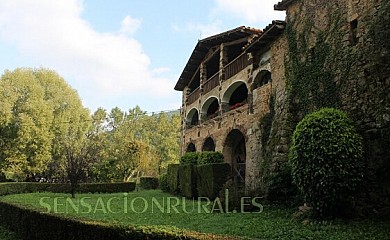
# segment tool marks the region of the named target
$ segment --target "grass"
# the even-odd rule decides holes
[[[113,194],[80,194],[74,199],[70,199],[70,194],[42,193],[35,193],[12,195],[1,197],[1,201],[17,203],[45,212],[56,212],[60,214],[68,214],[73,216],[107,222],[113,222],[125,225],[140,225],[169,226],[201,232],[237,236],[258,239],[378,239],[390,239],[389,227],[390,222],[369,220],[355,221],[337,221],[309,224],[304,224],[292,218],[293,209],[282,207],[265,205],[261,213],[208,213],[207,202],[200,202],[178,198],[174,198],[170,195],[157,190],[133,192],[125,196],[123,193]],[[163,208],[158,208],[157,201]]]
[[[0,227],[0,240],[17,240],[21,239],[17,237],[15,233],[11,232],[7,229],[1,226]]]

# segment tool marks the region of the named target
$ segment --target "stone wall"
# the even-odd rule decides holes
[[[338,107],[345,111],[353,120],[357,128],[364,139],[367,168],[365,174],[367,182],[367,188],[362,190],[362,197],[366,198],[372,208],[389,208],[390,184],[390,122],[390,32],[389,28],[390,16],[390,3],[386,0],[308,0],[304,1],[295,1],[287,10],[287,26],[284,37],[287,54],[282,53],[281,49],[274,48],[274,53],[275,58],[286,56],[285,67],[285,77],[289,96],[288,105],[291,121],[286,123],[293,127],[307,113],[322,107]],[[278,75],[283,69],[272,71]]]

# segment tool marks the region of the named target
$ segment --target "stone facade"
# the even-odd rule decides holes
[[[182,153],[187,151],[190,144],[201,152],[206,139],[211,138],[215,146],[215,150],[223,153],[226,161],[234,167],[236,159],[241,157],[235,152],[242,133],[244,141],[245,175],[245,185],[248,191],[259,191],[267,196],[271,195],[271,183],[273,178],[284,171],[287,165],[289,145],[292,133],[298,121],[307,113],[322,107],[338,107],[345,111],[353,120],[364,139],[367,164],[367,188],[361,193],[372,206],[389,207],[390,185],[390,147],[390,42],[389,17],[390,3],[386,0],[283,0],[274,7],[279,10],[287,10],[286,23],[274,22],[262,32],[253,31],[244,36],[229,41],[224,39],[216,45],[209,44],[210,49],[219,48],[219,79],[214,88],[204,91],[204,86],[208,84],[206,67],[209,57],[205,54],[199,64],[200,71],[192,74],[200,74],[199,95],[195,102],[188,103],[189,93],[195,90],[186,85],[183,89],[182,117],[183,121],[182,142]],[[229,51],[239,39],[244,39],[245,44],[240,51],[248,64],[233,75],[229,75],[227,66],[233,62],[229,57]],[[232,96],[243,92],[235,92],[241,84],[245,86],[247,96],[242,105],[230,110]],[[210,119],[208,109],[216,99],[218,110]],[[191,118],[197,110],[199,118],[191,123]],[[223,32],[218,37],[224,36]]]

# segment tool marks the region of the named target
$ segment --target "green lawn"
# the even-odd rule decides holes
[[[21,239],[19,238],[12,232],[11,232],[7,229],[1,226],[0,227],[0,240],[17,240]]]
[[[0,200],[23,204],[44,212],[56,212],[62,214],[76,215],[85,218],[109,222],[115,222],[125,225],[142,225],[169,226],[201,232],[240,236],[257,239],[377,239],[390,239],[389,227],[390,222],[368,220],[360,221],[338,221],[305,225],[291,217],[294,210],[283,207],[265,205],[261,213],[208,213],[209,208],[205,207],[206,202],[195,202],[188,200],[177,199],[170,195],[157,190],[152,190],[129,193],[126,197],[123,193],[113,194],[79,194],[76,199],[71,200],[67,194],[44,193],[35,193],[3,196]]]

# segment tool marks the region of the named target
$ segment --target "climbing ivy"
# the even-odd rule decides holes
[[[322,30],[315,26],[313,19],[293,19],[287,24],[285,34],[286,32],[289,54],[285,63],[286,69],[287,87],[292,105],[297,109],[292,109],[304,115],[316,109],[323,107],[340,107],[340,101],[339,91],[336,85],[336,75],[335,71],[337,62],[344,54],[340,52],[341,47],[336,45],[340,45],[342,37],[340,30],[341,18],[340,11],[332,10],[328,16],[328,23],[333,22],[330,28]],[[302,24],[300,32],[296,30],[298,23]],[[314,40],[314,44],[309,42],[311,36]],[[330,35],[334,41],[329,42]],[[323,4],[329,7],[329,4]],[[316,34],[314,37],[312,33]]]

